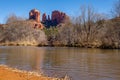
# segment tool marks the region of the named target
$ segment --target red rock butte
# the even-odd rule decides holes
[[[46,13],[45,12],[42,16],[42,22],[45,22],[47,19]]]
[[[32,9],[29,13],[29,20],[34,20],[32,24],[34,28],[38,28],[43,29],[44,27],[40,21],[40,12],[36,9]]]
[[[36,22],[40,22],[40,12],[36,9],[32,9],[29,13],[29,19],[32,19],[36,21]]]
[[[52,12],[51,17],[51,19],[49,15],[48,14],[48,18],[45,12],[42,16],[42,23],[46,25],[46,27],[55,26],[60,25],[58,24],[64,23],[68,20],[70,19],[69,16],[64,13],[57,10],[56,10]]]
[[[51,19],[53,22],[55,19],[58,24],[60,23],[63,23],[64,21],[67,17],[68,16],[64,13],[56,10],[52,12],[52,15]]]
[[[68,16],[64,13],[57,10],[53,11],[51,15],[51,17],[50,19],[50,15],[46,15],[46,14],[45,12],[42,16],[42,22],[41,24],[40,18],[40,12],[36,9],[32,9],[29,13],[29,20],[34,20],[34,24],[33,22],[34,26],[34,28],[38,28],[43,29],[44,27],[42,24],[44,24],[47,28],[51,26],[56,26],[62,23],[64,23],[69,20],[69,16]]]

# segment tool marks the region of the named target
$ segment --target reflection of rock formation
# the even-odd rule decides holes
[[[45,27],[41,24],[40,19],[40,12],[36,9],[32,9],[29,13],[29,20],[34,20],[32,24],[34,28],[38,28],[43,29]]]
[[[40,70],[43,66],[45,49],[43,48],[28,47],[12,47],[14,48],[9,47],[8,48],[4,48],[0,50],[0,54],[2,54],[3,56],[0,55],[0,57],[3,57],[1,58],[0,63],[2,63],[6,65],[8,65],[12,67],[16,67],[20,69],[27,70],[36,70],[40,71]]]
[[[67,22],[65,21],[70,19],[69,18],[65,13],[64,13],[56,10],[52,12],[51,18],[51,20],[49,15],[48,14],[48,19],[45,12],[42,16],[42,23],[45,24],[46,27],[55,26],[59,25],[59,24]]]

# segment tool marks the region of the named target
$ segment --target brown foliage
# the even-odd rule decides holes
[[[18,45],[44,45],[46,42],[46,37],[44,33],[44,32],[39,29],[35,29],[30,25],[28,21],[17,21],[19,22],[10,23],[6,25],[3,26],[3,29],[0,29],[0,38],[1,36],[0,40],[0,44],[1,43],[5,44],[4,43],[7,45],[7,44],[10,45],[8,44],[15,45],[13,44]]]
[[[12,15],[9,15],[6,21],[6,24],[15,22],[20,21],[26,20],[24,19],[26,18],[19,17],[14,14],[10,14]]]

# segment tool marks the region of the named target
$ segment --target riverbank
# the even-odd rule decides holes
[[[41,74],[39,74],[35,72],[29,72],[16,69],[10,68],[4,65],[0,65],[0,80],[67,80],[65,79],[61,79],[55,78],[47,77]]]
[[[42,30],[40,29],[34,29],[33,27],[29,27],[32,25],[30,25],[31,21],[26,21],[26,20],[24,21],[20,21],[12,23],[6,24],[0,27],[0,46],[45,46],[54,47],[72,47],[89,48],[94,48],[111,49],[120,49],[120,38],[119,33],[120,33],[118,28],[115,28],[115,26],[111,24],[112,26],[113,27],[109,28],[106,26],[103,27],[99,30],[101,31],[96,30],[92,32],[87,31],[83,29],[84,30],[81,30],[81,26],[78,26],[78,27],[74,24],[68,25],[67,23],[63,26],[59,27],[55,26],[57,27],[46,28]],[[104,24],[110,24],[105,21]],[[113,24],[117,25],[117,24],[113,22]],[[110,23],[112,23],[111,21]],[[102,23],[101,25],[103,25]],[[91,27],[93,27],[92,25]],[[113,34],[114,32],[114,36]],[[110,33],[111,32],[113,33]]]
[[[120,49],[120,45],[108,45],[110,46],[106,45],[96,45],[92,44],[80,45],[79,44],[71,45],[57,44],[52,44],[50,43],[46,44],[42,44],[27,42],[7,42],[5,43],[0,43],[0,46],[30,46],[43,47],[72,47],[85,48],[93,48],[106,49]]]

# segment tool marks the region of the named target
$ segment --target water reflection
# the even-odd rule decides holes
[[[10,66],[19,68],[20,69],[29,70],[38,71],[38,72],[42,70],[42,72],[49,76],[62,77],[66,75],[66,74],[70,76],[73,80],[120,80],[120,50],[107,50],[95,49],[69,48],[64,48],[56,47],[58,48],[52,47],[41,47],[43,48],[35,47],[0,47],[0,64],[6,64]]]
[[[44,58],[44,49],[40,48],[40,49],[33,47],[7,47],[5,48],[0,48],[0,64],[7,64],[7,65],[21,69],[30,70],[39,70],[42,66],[42,65]]]

